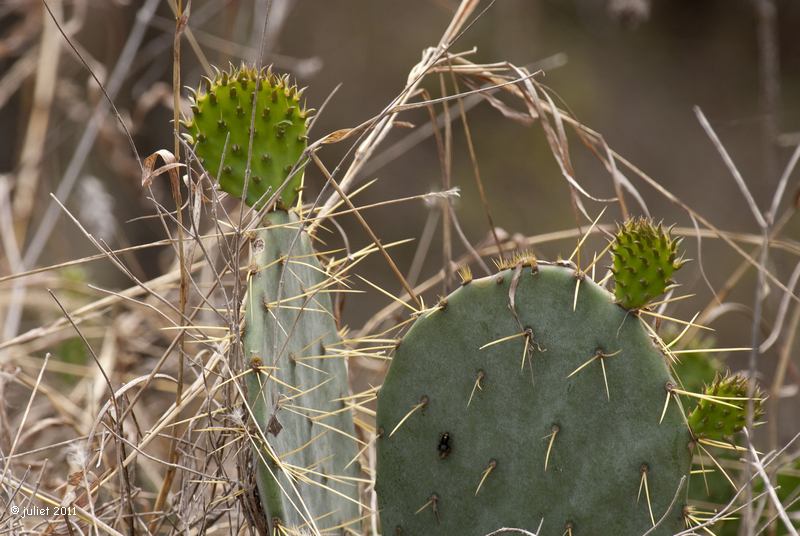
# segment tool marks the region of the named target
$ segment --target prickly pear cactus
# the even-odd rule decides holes
[[[706,457],[695,457],[695,466],[689,484],[689,504],[703,511],[719,511],[731,502],[740,506],[736,501],[736,489],[730,483],[729,478],[734,482],[741,482],[743,465],[739,460],[742,455],[740,451],[730,449],[736,434],[740,432],[746,420],[746,413],[748,388],[745,378],[740,376],[733,379],[722,361],[709,351],[714,345],[713,337],[694,335],[689,338],[680,337],[680,345],[683,350],[677,361],[672,363],[672,371],[684,390],[714,398],[685,397],[683,402],[693,434],[699,442],[705,443]],[[734,536],[738,534],[739,518],[735,515],[728,515],[716,522],[712,528],[716,536]],[[756,421],[763,415],[761,392],[756,388],[753,396]],[[680,335],[677,329],[665,328],[664,341],[671,341]],[[709,454],[713,455],[719,463],[726,468],[727,475],[721,473],[708,458]],[[734,400],[715,398],[721,396],[733,396]],[[778,479],[787,477],[779,473]]]
[[[678,490],[682,477],[689,474],[693,440],[678,403],[671,402],[661,415],[672,382],[664,356],[636,317],[615,303],[614,296],[571,267],[531,262],[466,284],[446,298],[436,309],[421,316],[400,343],[379,396],[377,486],[383,534],[481,536],[505,526],[535,531],[542,522],[542,535],[594,535],[641,536],[663,517],[652,535],[670,535],[682,530],[686,488]]]
[[[295,534],[294,530],[315,526],[324,534],[339,534],[342,527],[358,528],[359,517],[356,455],[358,451],[352,416],[346,404],[349,395],[347,371],[343,356],[328,350],[342,348],[327,290],[331,281],[317,260],[308,235],[300,233],[296,214],[278,211],[268,215],[264,224],[268,228],[251,238],[251,269],[245,306],[246,313],[243,346],[252,370],[246,377],[248,404],[262,433],[257,436],[258,489],[273,531],[277,534]]]
[[[680,241],[671,238],[668,231],[664,230],[660,224],[656,227],[649,219],[639,218],[627,222],[621,226],[612,245],[613,267],[612,271],[615,279],[615,295],[618,303],[628,310],[639,309],[666,291],[673,282],[671,278],[674,272],[682,266],[683,260],[678,258],[677,251]]]
[[[256,109],[251,154],[249,158],[251,173],[247,187],[246,204],[259,207],[281,186],[300,159],[307,144],[307,111],[301,103],[301,91],[291,84],[287,76],[277,76],[267,69],[257,69],[244,66],[221,72],[197,91],[191,99],[192,118],[183,124],[188,129],[187,140],[192,144],[206,171],[217,178],[223,190],[237,197],[242,197],[250,143],[250,131],[254,102]],[[290,208],[297,196],[297,191],[302,181],[302,172],[298,169],[281,192],[279,207]]]
[[[303,175],[297,171],[282,191],[275,208],[250,238],[251,260],[247,293],[243,305],[245,312],[243,350],[250,370],[246,373],[247,405],[258,429],[251,437],[257,470],[256,483],[271,534],[297,533],[302,530],[337,535],[346,528],[357,529],[359,522],[357,443],[352,416],[348,407],[348,374],[344,356],[328,350],[343,348],[334,318],[328,287],[332,280],[321,266],[296,214],[282,210],[295,204]],[[284,183],[305,150],[307,112],[300,103],[301,92],[284,77],[275,76],[268,70],[242,67],[221,72],[192,98],[192,117],[184,122],[188,139],[207,171],[217,176],[223,191],[242,197],[251,138],[250,127],[255,106],[255,128],[252,134],[251,174],[244,203],[259,208]]]
[[[724,474],[717,470],[709,471],[710,462],[697,457],[690,484],[690,504],[697,504],[700,509],[707,511],[719,510],[731,503],[742,506],[737,500],[737,488],[730,483],[741,482],[743,477],[742,451],[731,449],[735,442],[735,436],[745,427],[749,388],[747,379],[741,375],[721,374],[717,372],[698,392],[704,394],[696,402],[688,417],[690,428],[703,449],[702,454],[713,455],[717,462],[726,467]],[[718,535],[732,536],[738,534],[740,521],[737,515],[731,515],[723,518],[713,526],[713,532]],[[754,421],[758,421],[763,414],[761,390],[756,387],[753,394]]]

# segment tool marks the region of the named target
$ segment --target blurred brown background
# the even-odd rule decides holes
[[[604,135],[606,142],[715,224],[726,230],[757,233],[757,226],[725,166],[691,110],[695,104],[704,111],[743,174],[761,208],[767,208],[787,158],[800,139],[800,1],[776,1],[777,18],[768,35],[775,40],[779,72],[760,77],[758,1],[744,0],[550,0],[499,0],[456,42],[453,52],[477,48],[472,61],[547,67],[545,82],[581,121]],[[436,44],[458,4],[452,0],[273,0],[263,61],[292,74],[306,87],[309,106],[317,107],[341,84],[316,123],[312,139],[337,129],[354,126],[378,113],[404,86],[409,69],[419,60],[422,49]],[[510,233],[536,234],[575,227],[568,191],[539,128],[516,125],[482,102],[468,116],[494,222]],[[109,117],[80,174],[81,178],[67,206],[106,229],[111,246],[144,243],[164,237],[158,220],[136,219],[153,212],[139,184],[139,169],[114,119]],[[13,178],[20,166],[20,153],[32,108],[33,73],[43,23],[49,32],[56,31],[37,0],[5,0],[0,6],[0,171]],[[166,1],[159,4],[115,102],[132,131],[140,156],[172,146],[171,53],[174,19]],[[74,54],[63,45],[41,172],[31,218],[34,228],[58,183],[101,94]],[[256,60],[267,2],[260,0],[194,0],[189,23],[211,64]],[[50,1],[63,19],[78,18],[72,39],[102,81],[106,79],[129,34],[144,0]],[[440,189],[441,175],[434,139],[430,137],[388,161],[384,152],[413,131],[398,127],[360,178],[380,180],[358,198],[363,204]],[[488,228],[478,197],[460,123],[454,122],[453,180],[462,190],[456,213],[473,244],[485,238]],[[429,211],[421,201],[369,211],[368,219],[384,242],[420,236]],[[54,263],[95,252],[62,215],[38,264]],[[585,149],[573,140],[574,158],[580,183],[597,197],[613,197],[612,183]],[[703,265],[713,286],[721,285],[740,259],[719,241],[705,240]],[[749,346],[750,317],[739,313],[726,315],[715,324],[721,346]],[[655,219],[691,226],[686,214],[634,178]],[[358,328],[387,299],[371,293],[348,298],[344,320]],[[695,264],[680,275],[685,291],[698,293],[698,298],[677,308],[688,317],[712,297]],[[170,259],[155,249],[126,258],[144,276],[161,274]],[[90,280],[105,286],[125,287],[129,282],[107,264],[87,266]],[[203,71],[188,42],[183,44],[183,84],[195,87]],[[381,259],[374,257],[361,270],[390,290],[398,287]],[[728,298],[750,307],[753,302],[753,273]],[[775,255],[769,267],[784,282],[794,268],[794,258]],[[425,278],[441,267],[441,246],[437,235],[422,272]],[[550,258],[571,252],[573,241],[544,245],[540,251]],[[323,158],[332,169],[348,148],[343,143],[323,150]],[[341,219],[354,245],[363,246],[369,240],[355,223]],[[407,270],[414,252],[413,243],[392,252],[403,270]],[[763,100],[765,82],[780,90],[769,114]],[[767,299],[766,319],[774,319],[779,297],[774,291]],[[319,175],[310,171],[307,178],[311,194],[322,184]],[[402,118],[423,125],[428,116],[422,111]],[[695,240],[685,241],[686,257],[697,258]],[[797,237],[800,223],[792,220],[783,236]],[[791,204],[798,184],[790,180],[785,207]],[[772,129],[775,138],[764,144],[764,129]],[[603,220],[610,223],[620,215],[609,211]],[[436,83],[425,87],[438,96]],[[158,193],[167,197],[164,180]],[[601,207],[589,204],[595,215]]]

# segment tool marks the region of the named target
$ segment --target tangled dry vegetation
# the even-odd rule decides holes
[[[250,447],[262,441],[244,409],[244,377],[249,371],[239,340],[248,270],[247,243],[264,216],[222,193],[194,159],[192,148],[176,136],[174,145],[151,155],[138,155],[132,139],[148,106],[172,105],[176,120],[188,108],[177,69],[174,88],[155,87],[130,110],[110,108],[131,64],[143,50],[142,35],[160,2],[144,1],[123,53],[110,73],[102,73],[76,42],[83,2],[76,2],[67,21],[61,2],[48,2],[49,14],[37,3],[13,2],[0,10],[16,10],[20,21],[2,49],[23,51],[0,82],[0,106],[32,77],[34,99],[16,171],[0,178],[0,219],[4,256],[0,286],[4,324],[0,380],[0,531],[5,534],[267,534],[255,487]],[[696,503],[685,535],[717,531],[712,523],[735,512],[748,532],[797,534],[796,504],[800,489],[776,491],[777,473],[797,476],[798,447],[778,432],[797,429],[794,395],[800,377],[793,357],[800,312],[796,289],[800,268],[787,275],[773,271],[775,256],[797,262],[800,245],[782,232],[796,211],[783,200],[800,151],[787,163],[769,210],[760,210],[701,110],[697,114],[751,207],[755,233],[724,231],[608,145],[600,134],[577,120],[542,82],[543,71],[506,62],[476,63],[466,35],[487,7],[476,0],[462,0],[440,41],[425,48],[394,99],[367,121],[329,133],[312,132],[306,154],[308,170],[326,179],[319,195],[303,201],[302,221],[315,235],[338,313],[348,292],[371,292],[385,302],[362,327],[339,324],[343,345],[331,350],[348,363],[353,394],[346,402],[357,428],[360,516],[341,531],[348,534],[380,534],[375,481],[375,399],[395,344],[411,321],[426,310],[470,272],[491,275],[492,260],[558,242],[576,264],[605,279],[604,241],[614,230],[612,211],[621,218],[649,213],[647,199],[659,196],[672,202],[674,214],[653,217],[694,222],[694,226],[673,228],[695,257],[691,269],[702,270],[702,244],[718,240],[737,254],[738,263],[705,300],[676,292],[660,304],[648,320],[653,326],[672,325],[682,336],[675,349],[736,307],[725,298],[756,273],[750,376],[758,376],[767,395],[767,424],[743,439],[733,458],[705,450],[704,469],[727,467],[736,490],[725,503]],[[512,121],[540,130],[571,194],[575,227],[538,234],[509,233],[494,226],[470,132],[469,109],[481,102],[494,108],[498,121]],[[122,176],[135,175],[152,203],[152,217],[163,227],[163,240],[113,249],[107,244],[115,233],[102,187],[80,172],[92,146],[104,144],[110,164]],[[392,250],[409,242],[383,243],[368,224],[374,208],[401,216],[405,204],[423,202],[437,213],[445,247],[442,268],[424,278],[417,263],[408,270],[394,263]],[[415,143],[436,143],[441,165],[441,189],[362,204],[371,162],[396,158]],[[86,127],[52,196],[38,205],[40,190],[50,187],[42,178],[49,114],[70,99],[70,91],[84,97],[69,112]],[[477,183],[489,232],[477,240],[464,234],[454,207],[460,179]],[[58,224],[77,228],[96,253],[44,266],[38,262]],[[56,87],[60,50],[68,41],[102,87]],[[616,196],[603,200],[587,189],[573,165],[574,151],[590,152],[605,172]],[[130,281],[130,287],[114,291],[85,278],[84,267],[103,261]],[[203,46],[191,32],[193,19],[178,17],[177,40],[164,43],[180,55],[187,47],[204,63]],[[391,289],[378,288],[361,266],[369,257],[381,258],[397,281]],[[132,253],[155,250],[170,262],[159,276],[147,278]],[[430,117],[391,146],[386,139],[400,127],[407,127],[406,114],[421,110]],[[671,318],[675,302],[689,298],[698,314],[683,320]],[[457,179],[452,175],[453,159],[469,160],[473,177]],[[23,515],[32,507],[68,507],[67,515]],[[415,241],[418,259],[425,258],[433,229]],[[361,231],[345,235],[336,219],[354,218]],[[347,148],[342,161],[331,162],[325,151],[332,145]],[[64,200],[77,193],[83,197],[81,212],[70,212]],[[466,154],[455,154],[453,137],[466,135]],[[763,306],[766,290],[781,297]],[[320,532],[312,522],[306,533]],[[171,4],[180,15],[181,2]]]

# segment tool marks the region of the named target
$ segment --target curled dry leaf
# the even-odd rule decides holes
[[[327,135],[319,141],[320,144],[328,144],[337,143],[346,139],[350,137],[350,136],[359,129],[353,128],[343,129],[337,130]]]
[[[175,155],[170,151],[165,149],[161,149],[148,156],[143,162],[142,179],[141,183],[143,188],[150,187],[154,178],[164,173],[169,172],[171,181],[175,183],[179,182],[179,178],[177,170],[185,165],[177,161]],[[164,163],[164,165],[158,168],[155,168],[159,156]]]

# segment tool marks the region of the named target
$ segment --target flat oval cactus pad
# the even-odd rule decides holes
[[[671,379],[665,358],[638,318],[615,303],[613,295],[568,266],[533,264],[504,270],[495,276],[472,281],[443,300],[438,308],[421,316],[401,341],[379,395],[377,421],[379,427],[377,485],[383,535],[483,536],[502,527],[520,528],[543,535],[641,536],[663,517],[653,535],[670,535],[682,530],[686,487],[679,491],[681,479],[690,472],[692,438],[679,405],[672,401],[661,419]]]

